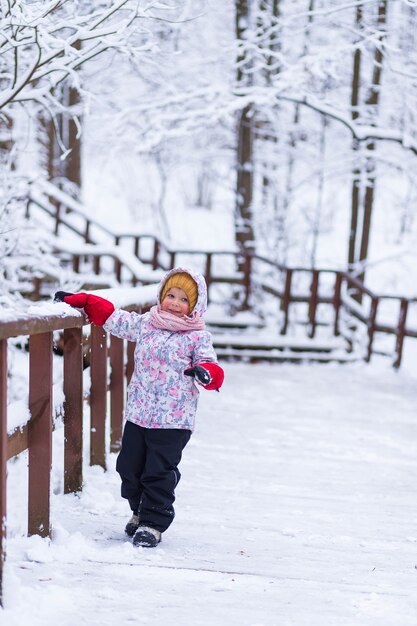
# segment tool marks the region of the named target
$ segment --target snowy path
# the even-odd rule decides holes
[[[10,467],[8,560],[6,567],[6,610],[0,612],[0,626],[53,626],[136,624],[198,626],[416,626],[417,622],[417,440],[416,381],[404,374],[393,372],[386,363],[369,366],[295,365],[226,365],[227,383],[222,392],[202,395],[197,430],[185,452],[181,468],[183,477],[177,491],[177,518],[157,550],[134,549],[122,533],[129,512],[119,496],[119,482],[114,470],[115,458],[112,454],[108,473],[93,467],[86,472],[86,486],[80,497],[61,495],[60,443],[56,443],[52,522],[54,527],[53,541],[24,537],[24,459]]]

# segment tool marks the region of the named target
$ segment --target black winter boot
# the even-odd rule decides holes
[[[133,545],[137,546],[146,547],[156,547],[161,540],[161,532],[150,527],[140,525],[133,539]]]
[[[127,536],[132,537],[134,536],[139,526],[139,516],[136,514],[132,514],[132,516],[128,522],[125,528],[125,532]]]

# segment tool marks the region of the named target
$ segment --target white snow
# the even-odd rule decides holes
[[[52,497],[52,540],[26,536],[26,454],[9,463],[7,560],[5,566],[4,610],[0,612],[0,626],[53,626],[132,624],[222,626],[415,626],[417,611],[416,581],[417,517],[415,505],[417,462],[416,378],[410,373],[393,371],[385,360],[369,364],[331,365],[261,365],[225,364],[226,382],[220,393],[202,393],[196,431],[185,451],[181,465],[182,479],[177,489],[176,518],[157,549],[134,548],[122,532],[131,512],[120,496],[115,454],[108,455],[108,471],[85,465],[85,489],[78,495],[62,495],[63,431],[58,424],[54,434]],[[83,452],[88,459],[88,441]]]
[[[88,409],[85,405],[84,488],[79,495],[63,495],[63,428],[59,418],[55,422],[51,498],[52,538],[27,537],[27,452],[8,462],[8,538],[0,626],[105,626],[138,624],[194,626],[416,626],[417,622],[417,509],[414,502],[417,482],[416,341],[406,338],[402,371],[394,372],[387,360],[372,359],[371,364],[226,364],[226,382],[220,394],[202,392],[197,427],[180,466],[183,477],[177,491],[177,518],[156,550],[135,549],[122,532],[130,513],[120,494],[115,455],[108,453],[108,471],[89,466]],[[141,12],[142,31],[129,39],[132,53],[124,55],[131,68],[108,56],[83,70],[83,205],[73,200],[65,220],[81,228],[80,210],[87,216],[101,246],[82,243],[61,225],[59,239],[50,234],[50,218],[18,226],[18,212],[6,217],[5,240],[3,251],[8,287],[0,296],[0,323],[39,317],[83,315],[67,305],[48,302],[31,305],[6,290],[19,291],[27,272],[59,278],[59,289],[78,292],[81,279],[91,285],[101,278],[84,273],[77,279],[46,252],[55,248],[78,255],[102,254],[106,284],[114,284],[112,259],[123,261],[127,281],[132,273],[147,282],[159,280],[161,274],[133,257],[129,238],[116,250],[111,235],[157,234],[171,250],[234,250],[236,113],[247,103],[255,102],[280,142],[257,142],[258,158],[273,184],[266,206],[260,199],[260,176],[255,185],[254,212],[259,250],[298,266],[345,267],[350,220],[352,137],[382,136],[390,141],[378,142],[378,174],[366,282],[374,292],[416,296],[415,158],[399,144],[413,146],[415,85],[410,75],[413,23],[405,3],[393,3],[385,50],[379,126],[353,124],[347,110],[351,65],[345,61],[352,51],[355,2],[338,3],[306,13],[307,3],[283,3],[282,67],[267,90],[259,79],[243,92],[235,89],[234,3],[167,3],[183,17],[165,28],[160,20],[144,21],[144,14],[163,5],[151,2]],[[19,149],[19,175],[39,176],[40,154],[34,137],[36,110],[14,108],[12,137]],[[10,349],[8,431],[28,422],[27,354]],[[52,11],[40,29],[43,52],[91,36],[92,24],[85,15],[75,17],[75,28],[52,28],[71,24]],[[120,306],[155,301],[156,284],[138,288],[95,291]],[[36,90],[22,89],[16,101],[31,94],[43,99],[48,92],[47,77],[58,77],[45,56],[44,69],[37,72]],[[109,2],[92,19],[114,12],[112,49],[123,41],[126,12],[115,13]],[[64,201],[63,193],[38,180],[31,196],[44,204],[52,193]],[[378,322],[388,324],[399,318],[392,301],[379,305]],[[325,150],[320,154],[317,108],[328,114]],[[214,275],[234,274],[231,256],[214,258]],[[62,405],[61,373],[54,370],[54,407]],[[201,270],[205,256],[181,254],[189,265]],[[15,58],[24,71],[32,49],[26,45]],[[259,327],[258,317],[241,313],[240,326]],[[261,53],[248,21],[246,43]],[[294,125],[293,103],[302,101],[301,122]],[[37,3],[14,3],[30,17]],[[72,55],[64,55],[56,68],[67,71]],[[223,308],[210,319],[226,327]],[[152,241],[144,241],[145,258],[152,258]],[[280,223],[280,204],[288,205],[285,223]],[[293,338],[291,345],[307,346],[306,339]],[[236,336],[229,330],[222,339],[236,343]],[[299,53],[307,33],[308,55]],[[407,320],[414,329],[415,305]],[[377,345],[396,339],[377,336]],[[89,387],[88,372],[84,372],[84,391]],[[275,275],[264,279],[276,288]],[[48,107],[62,106],[49,97]]]

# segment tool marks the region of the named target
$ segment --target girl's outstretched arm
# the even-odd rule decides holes
[[[99,296],[82,292],[74,294],[66,292],[59,291],[55,294],[54,301],[62,301],[76,308],[83,308],[90,322],[98,326],[102,326],[114,311],[115,309],[114,305],[109,301]]]

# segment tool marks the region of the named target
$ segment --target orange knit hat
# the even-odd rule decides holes
[[[191,313],[197,303],[198,295],[198,289],[197,284],[189,274],[185,272],[179,272],[170,276],[165,283],[162,290],[160,300],[162,303],[170,289],[174,287],[181,289],[186,293],[189,303]]]

